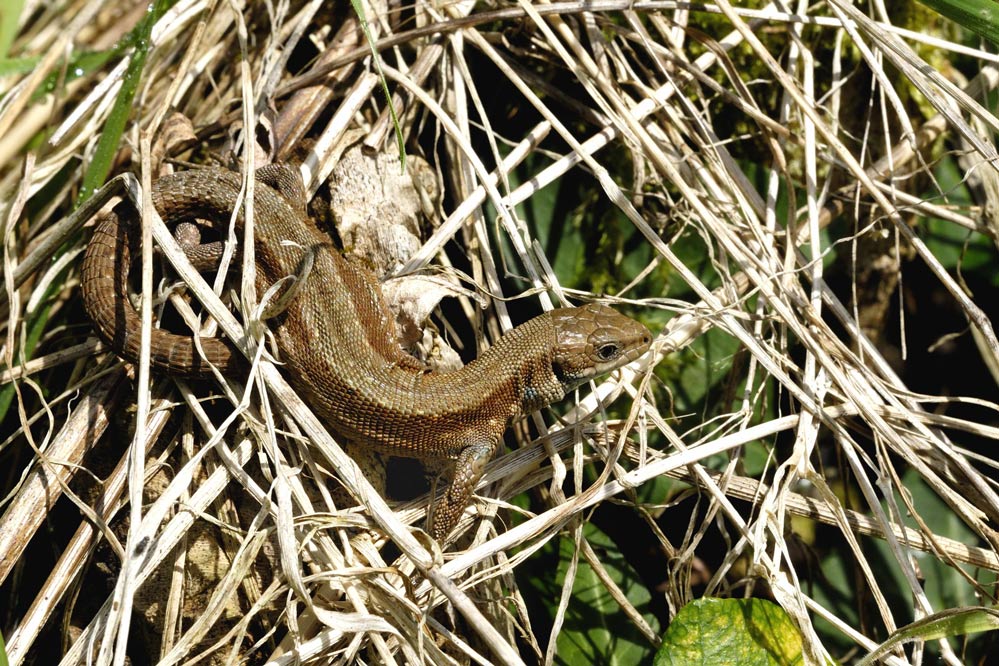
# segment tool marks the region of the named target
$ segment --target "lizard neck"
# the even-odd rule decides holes
[[[470,363],[457,371],[438,376],[460,381],[486,399],[507,401],[511,417],[535,411],[562,398],[565,393],[564,387],[553,371],[552,366],[557,340],[551,316],[541,315],[507,332],[491,347]]]

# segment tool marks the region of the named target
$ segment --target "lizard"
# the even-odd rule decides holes
[[[432,465],[454,465],[444,497],[433,507],[430,534],[442,543],[456,525],[511,419],[551,404],[586,381],[636,360],[649,349],[652,338],[646,326],[599,302],[548,311],[508,331],[476,359],[458,370],[438,374],[404,351],[395,338],[393,319],[373,273],[359,262],[346,258],[308,216],[300,174],[286,165],[269,165],[258,170],[254,191],[254,246],[257,290],[259,294],[291,275],[296,283],[284,293],[295,292],[269,320],[285,376],[336,437],[394,456],[413,457]],[[134,363],[139,357],[140,320],[127,295],[128,273],[137,248],[135,210],[123,203],[97,221],[80,270],[83,305],[99,336],[119,356]],[[152,203],[166,223],[199,218],[224,229],[240,200],[241,176],[225,168],[205,167],[163,176],[153,184]],[[221,338],[201,337],[199,352],[193,336],[153,329],[150,350],[151,365],[169,373],[196,377],[209,375],[212,364],[225,374],[247,367],[244,357]],[[201,270],[221,254],[221,242],[187,249]],[[237,231],[242,228],[242,212],[236,218]]]

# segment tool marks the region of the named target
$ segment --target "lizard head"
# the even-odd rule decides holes
[[[588,304],[581,307],[560,309],[551,312],[554,324],[556,343],[552,369],[566,392],[593,378],[622,366],[638,358],[649,349],[652,338],[650,331],[642,324],[603,304]]]

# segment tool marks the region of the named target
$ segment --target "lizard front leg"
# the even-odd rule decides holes
[[[453,477],[443,498],[433,508],[431,535],[439,542],[443,544],[445,538],[455,526],[469,502],[475,487],[485,471],[485,467],[497,449],[499,437],[495,436],[470,443],[461,450],[455,463]]]

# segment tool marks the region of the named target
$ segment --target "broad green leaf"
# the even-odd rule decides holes
[[[624,665],[649,663],[653,648],[628,619],[589,565],[580,557],[565,621],[557,637],[557,651],[555,663],[567,665],[583,664]],[[641,579],[606,535],[591,524],[584,526],[584,535],[598,554],[604,568],[632,605],[638,609],[654,629],[658,627],[654,616],[645,611],[652,596]],[[533,575],[525,582],[547,606],[548,617],[553,618],[556,610],[563,580],[574,549],[573,540],[561,537],[557,542],[557,561],[552,543],[542,551],[533,563]]]
[[[101,51],[88,52],[74,51],[71,55],[64,71],[60,68],[49,74],[34,92],[32,97],[34,101],[54,91],[60,82],[69,82],[99,69],[111,59],[117,57],[132,47],[133,34],[117,42],[112,48]],[[26,74],[32,71],[42,59],[40,56],[13,58],[0,58],[0,77]]]
[[[918,561],[920,572],[924,580],[923,589],[933,609],[957,608],[976,605],[980,599],[979,592],[956,567],[961,567],[972,579],[977,578],[987,590],[994,582],[994,576],[969,565],[950,565],[942,558],[920,553],[915,555]],[[950,538],[960,543],[973,544],[979,539],[975,533],[940,497],[917,471],[910,469],[903,474],[902,483],[922,521],[935,535]],[[878,540],[878,545],[885,561],[893,561],[890,550],[885,542]],[[904,519],[907,526],[918,529],[918,525],[906,510]],[[899,572],[897,578],[898,589],[904,589],[905,581]],[[914,618],[910,615],[897,620],[902,623]],[[897,497],[898,507],[904,507],[901,497]]]
[[[972,232],[949,221],[928,217],[921,220],[920,236],[934,257],[946,268],[952,271],[958,269],[966,276],[971,272],[978,272],[983,280],[992,279],[996,285],[994,269],[995,247],[991,239],[980,233]],[[959,208],[973,208],[974,202],[964,182],[967,176],[959,167],[955,159],[942,159],[934,170],[934,178],[940,189],[946,193],[946,199],[937,202]],[[924,197],[937,199],[933,192],[925,192]]]
[[[693,601],[680,610],[664,636],[662,645],[654,658],[653,666],[678,666],[716,664],[738,664],[742,666],[778,666],[803,664],[801,636],[786,613],[778,606],[763,599],[718,599],[706,598]]]

